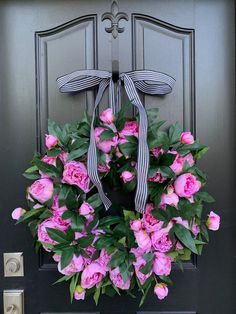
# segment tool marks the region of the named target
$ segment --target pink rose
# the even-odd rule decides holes
[[[219,229],[220,223],[220,216],[215,213],[212,210],[208,216],[208,218],[206,224],[209,230],[216,231]]]
[[[179,200],[179,198],[176,193],[172,192],[173,193],[166,194],[162,194],[161,198],[160,207],[160,208],[164,208],[163,209],[168,205],[172,206],[177,207]]]
[[[77,300],[84,300],[85,298],[85,289],[84,289],[79,285],[77,285],[74,292],[74,299]]]
[[[80,215],[85,216],[83,217],[90,218],[92,214],[93,217],[94,211],[94,210],[92,206],[88,203],[86,202],[82,202],[84,203],[80,206],[79,211]]]
[[[126,121],[124,127],[119,133],[120,138],[125,138],[125,136],[133,136],[138,137],[138,125],[136,121]]]
[[[153,205],[152,203],[148,203],[146,206],[145,212],[143,216],[143,222],[144,226],[148,232],[152,232],[161,229],[163,222],[158,220],[152,216],[151,212],[153,209]]]
[[[128,279],[125,283],[120,273],[119,267],[114,268],[116,269],[110,270],[110,278],[113,284],[120,289],[124,290],[128,290],[130,286],[131,278],[128,278]]]
[[[131,182],[134,178],[135,176],[132,172],[128,171],[123,171],[120,176],[122,179],[124,183],[126,183]]]
[[[192,232],[196,238],[197,236],[200,232],[200,228],[199,227],[197,223],[196,225],[195,221],[192,225]]]
[[[184,156],[179,155],[176,151],[170,151],[171,154],[175,154],[176,156],[176,157],[174,161],[170,167],[175,173],[176,174],[180,174],[182,172],[185,161],[186,162],[188,163],[191,168],[194,164],[194,160],[192,155],[190,152],[188,155]]]
[[[183,174],[178,177],[177,178],[174,183],[174,186],[176,194],[180,197],[184,197],[188,198],[192,196],[194,194],[198,192],[201,187],[201,182],[197,180],[195,176],[190,173],[187,173]]]
[[[163,229],[153,232],[151,236],[152,245],[154,249],[160,252],[164,252],[163,253],[167,252],[172,248],[173,244],[168,235],[168,231],[164,227]]]
[[[86,289],[90,289],[91,288],[102,281],[106,273],[106,272],[105,268],[100,265],[100,264],[96,262],[92,262],[92,263],[86,266],[83,271],[81,277],[81,284],[82,288]]]
[[[47,135],[46,133],[46,138],[45,143],[47,148],[50,149],[52,148],[58,144],[58,140],[57,137],[56,137],[52,135]]]
[[[61,273],[65,275],[71,275],[78,272],[82,271],[82,270],[84,266],[84,260],[82,256],[83,255],[79,255],[79,256],[74,255],[69,265],[62,269],[61,268],[61,262],[58,263],[58,271]]]
[[[67,163],[66,162],[63,173],[63,178],[62,182],[65,183],[67,183],[71,185],[76,185],[86,193],[90,190],[89,189],[90,180],[85,166],[82,162],[72,161]]]
[[[160,300],[164,299],[168,294],[168,288],[166,284],[164,283],[157,283],[154,289],[154,292],[158,298]]]
[[[140,270],[146,265],[146,261],[142,256],[138,256],[137,258],[136,256],[136,261],[134,262],[133,263],[135,270],[136,275],[138,278],[142,286],[146,281],[152,274],[152,270],[147,274],[143,274]]]
[[[134,220],[130,221],[130,228],[134,231],[140,231],[142,228],[142,224],[141,220]]]
[[[192,132],[183,132],[182,134],[181,132],[180,140],[182,143],[187,145],[195,143],[194,142],[194,138],[191,133]]]
[[[159,252],[155,252],[154,254],[155,256],[153,264],[153,270],[155,274],[160,276],[164,275],[167,276],[170,274],[171,270],[171,261],[172,261],[171,257],[168,256],[163,253]]]
[[[18,220],[22,217],[20,216],[23,216],[26,211],[26,210],[20,207],[15,209],[14,209],[11,215],[14,220]]]
[[[107,139],[103,141],[100,141],[100,137],[101,135],[105,130],[105,129],[101,127],[97,127],[96,129],[95,127],[95,137],[96,143],[98,148],[105,153],[109,153],[111,151],[112,147],[116,147],[118,143],[118,137],[116,136],[112,137],[114,138]]]
[[[106,124],[110,124],[113,123],[115,118],[113,112],[111,111],[113,110],[109,108],[105,110],[100,114],[100,120]]]
[[[28,193],[34,197],[37,200],[42,203],[44,203],[50,199],[52,198],[53,192],[53,182],[49,179],[43,178],[45,179],[40,179],[35,181],[28,189]]]
[[[141,231],[134,232],[135,238],[137,243],[140,248],[146,252],[150,251],[151,247],[151,240],[147,232],[145,231],[147,230],[139,230]]]

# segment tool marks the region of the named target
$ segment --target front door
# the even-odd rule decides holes
[[[0,252],[24,252],[24,277],[11,278],[3,276],[3,259],[0,260],[0,291],[7,289],[23,289],[25,294],[25,314],[87,313],[114,314],[236,314],[236,262],[235,258],[236,240],[235,181],[235,144],[236,140],[235,125],[235,8],[233,0],[202,1],[198,0],[120,0],[117,6],[109,0],[68,0],[26,1],[2,0],[0,4],[0,113],[1,159],[0,200],[1,204],[0,233]],[[57,77],[78,69],[98,69],[112,71],[112,60],[118,60],[120,72],[138,69],[150,69],[167,73],[176,79],[176,84],[172,93],[166,97],[146,96],[142,98],[147,108],[160,107],[160,118],[172,123],[178,119],[186,130],[191,130],[211,150],[200,164],[209,175],[209,192],[217,198],[217,207],[222,218],[222,226],[219,232],[212,235],[210,245],[205,250],[202,256],[184,265],[184,273],[177,269],[173,271],[172,278],[175,284],[170,290],[169,296],[163,301],[158,301],[151,292],[142,308],[138,308],[138,301],[125,296],[112,298],[103,297],[97,308],[91,297],[87,301],[70,303],[66,285],[52,285],[59,277],[52,260],[45,254],[36,255],[30,233],[24,225],[15,226],[11,218],[11,211],[20,204],[24,204],[24,190],[29,182],[21,176],[36,149],[40,151],[48,117],[60,123],[72,122],[80,119],[85,109],[91,110],[95,93],[89,92],[74,95],[60,94],[55,83]],[[124,12],[121,20],[115,21],[117,11]],[[105,11],[107,19],[101,20]],[[0,313],[3,308],[0,297]],[[107,105],[104,98],[103,106]]]

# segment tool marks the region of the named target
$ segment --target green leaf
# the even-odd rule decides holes
[[[146,110],[149,123],[149,125],[150,125],[155,122],[155,121],[157,117],[159,112],[159,108],[150,108]]]
[[[74,251],[73,247],[69,247],[65,249],[62,252],[60,261],[61,267],[61,269],[63,269],[69,265],[73,257]]]
[[[95,291],[94,296],[93,294],[93,298],[97,307],[98,304],[101,290],[101,287],[98,287]]]
[[[102,142],[108,139],[110,139],[114,137],[115,135],[115,133],[113,131],[109,130],[105,130],[101,133],[100,138],[100,142]]]
[[[100,238],[96,241],[94,245],[97,250],[99,250],[103,248],[109,247],[109,246],[113,245],[114,241],[114,239],[112,237],[108,236],[100,236]]]
[[[38,159],[34,159],[34,162],[35,164],[38,168],[40,170],[44,173],[50,176],[52,176],[57,177],[57,178],[61,176],[61,174],[59,170],[54,166],[50,164],[48,164]]]
[[[175,174],[171,168],[167,166],[160,166],[160,172],[163,177],[172,178],[176,177],[175,176]]]
[[[89,246],[94,241],[95,235],[89,235],[85,237],[83,237],[77,240],[78,244],[83,248],[85,248]]]
[[[50,238],[55,241],[59,243],[65,244],[68,243],[68,240],[65,233],[57,229],[50,228],[46,228],[46,230]]]
[[[159,209],[156,209],[152,210],[152,216],[157,219],[161,221],[168,221],[169,219],[169,217],[165,210]]]
[[[70,275],[65,275],[57,280],[57,281],[53,283],[53,285],[59,283],[70,280],[74,275],[74,274]]]
[[[201,224],[200,227],[200,231],[202,235],[206,240],[207,241],[209,242],[209,236],[207,227],[203,224]]]
[[[73,231],[79,231],[79,232],[83,231],[84,227],[85,219],[85,217],[79,215],[79,213],[74,213],[72,217],[71,218],[71,227]]]
[[[17,224],[22,222],[26,220],[35,216],[39,216],[45,209],[46,208],[40,208],[38,209],[33,209],[29,211],[26,211],[22,217],[21,215],[21,217],[17,222]]]
[[[39,217],[39,218],[44,219],[48,218],[53,216],[52,211],[48,209],[46,209]]]
[[[195,193],[195,197],[201,201],[208,203],[212,203],[216,201],[215,200],[209,193],[202,191],[198,192],[196,195]]]
[[[111,225],[116,224],[122,221],[122,218],[118,216],[105,216],[107,217],[102,217],[104,218],[100,219],[99,223],[99,227],[103,228],[104,227],[110,226]]]
[[[169,137],[168,137],[167,133],[162,131],[158,131],[157,135],[155,136],[157,137],[156,146],[161,146],[163,149],[168,150],[170,145]]]
[[[53,156],[57,156],[61,154],[62,152],[62,150],[55,148],[51,148],[53,149],[48,149],[47,152],[47,156],[50,156],[48,157]]]
[[[77,285],[79,274],[80,273],[76,273],[72,278],[70,284],[70,291],[71,303],[72,303],[74,295],[75,290]]]
[[[150,288],[152,284],[152,282],[150,282],[145,290],[145,291],[140,301],[139,306],[140,308],[142,306],[146,298]]]
[[[138,143],[138,139],[134,136],[125,136],[125,137],[129,142],[137,145]]]
[[[86,153],[87,153],[88,149],[88,143],[83,144],[80,148],[79,148],[75,150],[70,152],[68,157],[67,161],[69,161],[80,158],[82,156]]]
[[[61,144],[62,144],[61,139],[62,131],[59,125],[58,125],[53,121],[49,119],[48,120],[48,130],[49,134],[54,136],[57,137],[60,143]]]
[[[171,279],[167,276],[163,276],[165,275],[161,276],[158,276],[160,279],[162,281],[168,285],[173,285],[173,283]]]
[[[28,179],[32,180],[36,180],[41,178],[41,176],[37,173],[39,172],[35,173],[25,173],[27,172],[23,173],[23,176]]]
[[[185,248],[186,249],[181,250],[183,251],[179,256],[181,260],[186,261],[190,260],[191,258],[191,251],[190,250]]]
[[[169,136],[170,144],[172,145],[178,143],[180,141],[180,137],[181,135],[182,129],[177,121],[175,124],[170,126],[169,131]]]
[[[184,227],[183,226],[179,224],[176,224],[172,227],[174,228],[174,232],[176,236],[186,247],[190,249],[193,253],[198,254],[198,252],[193,238],[189,230]]]
[[[87,202],[95,209],[99,207],[102,203],[102,202],[98,193],[97,193],[93,195],[87,199]]]
[[[160,155],[160,157],[158,163],[161,166],[168,166],[172,165],[172,164],[174,161],[176,157],[176,155],[172,154],[164,154]]]
[[[38,171],[38,167],[36,166],[31,166],[33,167],[29,167],[29,168],[25,170],[25,173],[32,173]]]
[[[112,255],[111,259],[108,264],[108,266],[112,268],[116,268],[117,267],[123,263],[126,257],[126,252],[121,251],[117,251],[114,255]]]
[[[203,155],[204,155],[208,152],[209,148],[210,147],[205,147],[200,150],[194,155],[195,159],[199,159],[203,157]]]
[[[137,152],[137,144],[131,143],[123,143],[125,144],[121,144],[120,143],[119,148],[122,154],[127,155],[132,155],[132,154]]]
[[[125,221],[134,220],[136,219],[136,216],[134,211],[127,210],[123,210],[123,213]]]
[[[122,278],[125,283],[127,282],[130,276],[130,273],[126,264],[126,263],[123,262],[123,263],[119,265],[120,275],[121,273]]]

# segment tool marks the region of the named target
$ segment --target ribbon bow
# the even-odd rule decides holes
[[[146,111],[139,97],[137,90],[147,94],[156,95],[164,95],[171,92],[175,82],[173,78],[166,74],[160,72],[147,70],[139,70],[130,72],[122,73],[119,75],[119,79],[117,83],[118,87],[118,92],[117,97],[119,100],[120,88],[122,82],[123,82],[126,93],[132,104],[138,108],[140,121],[139,126],[139,135],[137,167],[137,186],[135,198],[135,210],[143,214],[145,211],[145,207],[148,194],[147,180],[149,165],[149,150],[147,142],[147,135],[148,121]],[[107,210],[112,204],[104,192],[97,171],[97,155],[94,128],[94,122],[96,110],[105,90],[109,85],[109,101],[112,109],[115,113],[115,88],[111,72],[96,70],[79,70],[65,75],[58,78],[57,81],[60,92],[66,93],[71,92],[76,92],[83,91],[98,86],[98,92],[95,101],[92,117],[90,137],[90,143],[88,151],[88,162],[87,166],[89,176],[91,180],[97,188],[102,201],[106,209]]]

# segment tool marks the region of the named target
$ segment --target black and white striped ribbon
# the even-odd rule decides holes
[[[97,167],[97,154],[94,130],[94,122],[96,109],[102,98],[104,92],[109,84],[109,104],[115,113],[116,101],[120,104],[120,90],[121,82],[123,82],[126,93],[132,104],[138,108],[140,121],[139,126],[139,140],[138,149],[137,172],[137,186],[135,198],[135,210],[141,213],[144,213],[148,193],[147,180],[149,165],[149,150],[147,142],[147,135],[148,123],[146,111],[139,97],[137,90],[139,90],[146,94],[157,95],[162,95],[170,93],[172,91],[175,81],[173,78],[166,74],[160,72],[145,70],[134,71],[120,74],[117,84],[117,96],[115,101],[115,87],[112,78],[112,73],[106,71],[94,70],[79,70],[65,75],[58,78],[57,81],[60,92],[74,92],[83,91],[95,87],[99,87],[94,106],[92,118],[90,137],[90,143],[88,151],[88,173],[92,182],[94,183],[97,188],[102,201],[107,210],[111,205],[111,202],[104,193],[98,174]]]

